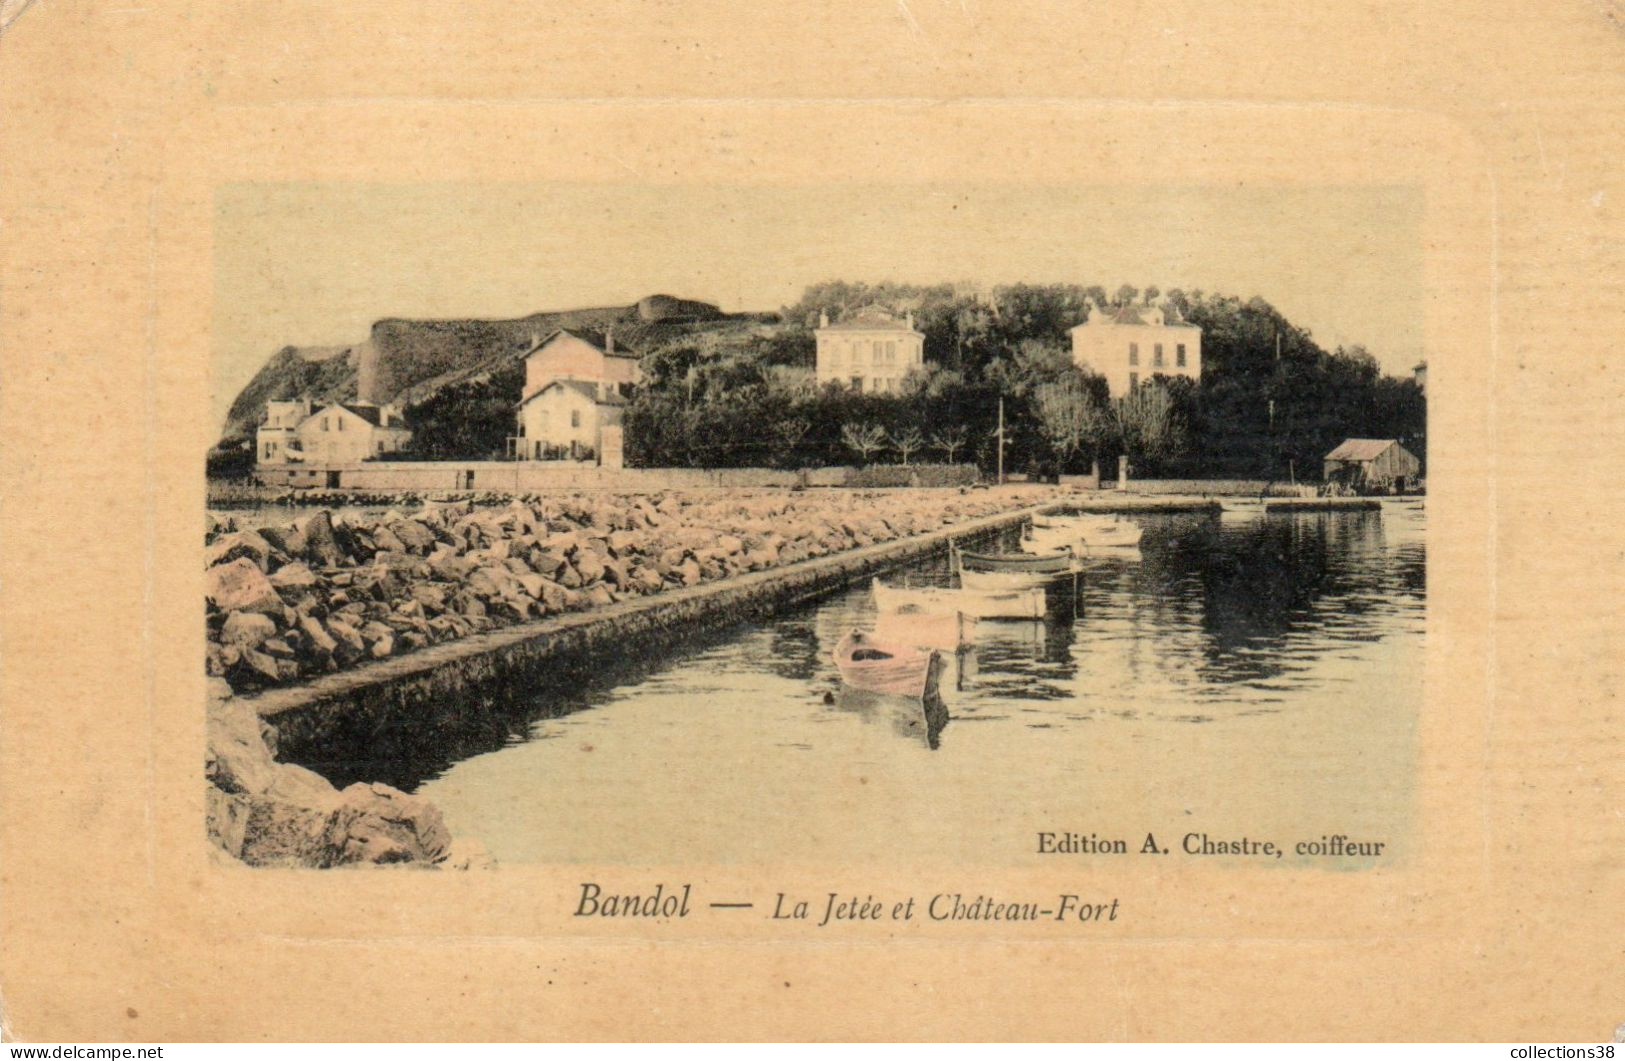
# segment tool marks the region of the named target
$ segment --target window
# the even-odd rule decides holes
[[[342,416],[335,418],[337,422],[337,430],[342,431],[344,422]]]
[[[377,452],[382,453],[385,451],[385,445],[384,441],[380,440],[377,443]]]
[[[1164,367],[1164,346],[1160,343],[1154,344],[1153,359],[1153,367]]]
[[[572,410],[570,423],[572,428],[579,428],[581,423],[580,410]]]
[[[1131,372],[1129,375],[1129,389],[1132,391],[1138,387],[1139,374],[1135,372]]]
[[[1139,363],[1139,354],[1138,343],[1129,343],[1129,364],[1136,367]]]
[[[851,388],[856,391],[862,391],[862,377],[858,376],[852,376],[850,379]]]
[[[323,417],[321,424],[321,429],[324,433],[329,430],[329,418]]]
[[[1176,345],[1176,363],[1177,367],[1186,367],[1187,363],[1186,346],[1182,343]]]

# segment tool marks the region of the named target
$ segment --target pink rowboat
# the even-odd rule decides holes
[[[935,692],[942,668],[942,659],[937,651],[924,651],[894,642],[880,641],[861,631],[853,630],[842,637],[834,649],[833,659],[843,681],[855,689],[920,698]]]

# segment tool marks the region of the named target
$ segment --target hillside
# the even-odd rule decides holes
[[[559,328],[583,328],[601,332],[612,325],[618,347],[642,351],[690,332],[729,329],[754,316],[726,316],[711,304],[653,294],[632,305],[543,312],[508,320],[451,319],[441,320],[382,319],[376,322],[366,343],[335,347],[284,347],[277,351],[233,401],[217,448],[229,449],[252,437],[268,402],[307,395],[319,401],[367,399],[411,405],[423,402],[448,385],[486,380],[493,372],[517,359],[533,339]]]

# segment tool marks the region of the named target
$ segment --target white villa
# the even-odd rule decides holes
[[[819,386],[833,381],[849,384],[853,389],[876,393],[898,393],[904,378],[909,372],[923,367],[923,334],[915,329],[912,311],[901,319],[879,306],[867,306],[830,323],[827,313],[821,312],[816,332],[816,379]]]
[[[397,407],[364,402],[332,403],[318,408],[310,399],[268,402],[266,420],[256,431],[256,458],[259,465],[284,465],[294,463],[355,463],[383,453],[399,450],[412,437]]]
[[[1155,375],[1201,378],[1201,329],[1186,322],[1173,305],[1130,304],[1111,308],[1095,305],[1086,322],[1069,329],[1074,363],[1090,368],[1104,376],[1113,395],[1121,396]]]
[[[611,428],[617,450],[622,414],[632,387],[642,380],[638,353],[617,349],[612,329],[600,335],[584,329],[562,329],[534,341],[525,356],[526,379],[517,413],[517,435],[510,439],[510,455],[521,460],[564,458],[579,459],[589,454],[602,460],[605,450],[605,428]]]

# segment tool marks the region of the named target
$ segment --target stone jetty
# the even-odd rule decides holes
[[[210,695],[208,722],[208,833],[215,846],[248,864],[326,867],[388,863],[464,868],[490,864],[476,840],[452,841],[434,805],[384,784],[355,783],[340,791],[315,771],[276,760],[280,726],[309,727],[309,712],[268,710],[268,703],[350,678],[341,672],[423,650],[425,658],[461,650],[463,638],[481,655],[500,656],[489,643],[506,628],[533,623],[514,635],[559,624],[562,643],[574,643],[597,617],[658,602],[636,600],[669,593],[676,621],[699,606],[693,595],[739,588],[740,608],[776,570],[817,557],[862,556],[918,537],[924,543],[946,528],[969,527],[1048,497],[1043,489],[1007,488],[998,490],[844,491],[520,497],[496,504],[430,502],[355,521],[321,511],[283,525],[241,531],[227,518],[211,516],[204,547]],[[367,689],[365,675],[397,665],[386,663],[353,676]]]
[[[355,522],[320,511],[279,526],[235,531],[228,520],[212,517],[205,544],[208,672],[241,693],[285,685],[494,629],[764,570],[883,542],[913,537],[1029,503],[1044,495],[1039,489],[795,492],[781,490],[731,494],[595,495],[514,499],[505,504],[430,503]]]

